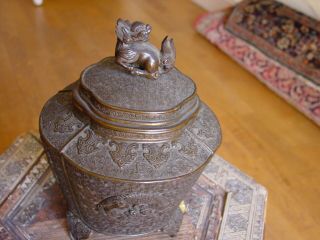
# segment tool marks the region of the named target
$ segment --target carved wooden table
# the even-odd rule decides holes
[[[28,134],[18,138],[6,152],[0,156],[0,240],[19,239],[69,239],[67,229],[65,215],[66,205],[50,169],[37,133]],[[267,192],[263,187],[221,158],[216,155],[193,188],[191,193],[185,202],[187,211],[184,217],[182,225],[178,235],[175,239],[187,240],[191,239],[230,240],[262,240],[264,227]],[[165,234],[159,232],[144,236],[137,239],[171,239]],[[91,236],[91,239],[136,239],[133,237],[108,237],[96,233]]]

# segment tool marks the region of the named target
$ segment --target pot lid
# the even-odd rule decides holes
[[[192,80],[175,68],[168,72],[159,76],[157,79],[150,79],[144,76],[139,76],[128,73],[125,68],[119,65],[114,57],[108,57],[84,70],[81,75],[80,84],[82,93],[92,97],[91,102],[95,101],[106,107],[132,112],[163,112],[170,111],[190,97],[195,94],[196,88]]]
[[[196,93],[196,88],[194,82],[174,67],[175,55],[173,41],[167,37],[162,42],[161,50],[157,49],[147,41],[151,30],[150,25],[139,22],[131,23],[127,21],[119,20],[116,27],[117,43],[115,57],[108,57],[89,67],[83,71],[79,80],[50,99],[44,107],[40,117],[40,129],[41,137],[47,148],[52,164],[58,164],[62,155],[66,170],[73,168],[95,177],[117,180],[151,181],[176,178],[192,174],[199,174],[210,160],[220,143],[221,137],[220,126],[215,116],[207,106],[201,102]]]
[[[199,108],[199,102],[194,82],[174,67],[175,59],[175,48],[172,39],[165,37],[159,50],[148,41],[151,29],[150,25],[139,22],[132,23],[119,19],[116,26],[117,40],[115,57],[109,57],[89,67],[82,72],[78,86],[74,89],[73,94],[76,105],[98,123],[106,127],[117,131],[148,134],[148,136],[162,134],[163,139],[180,134],[180,130],[194,117]],[[144,140],[144,137],[136,136],[135,140]]]

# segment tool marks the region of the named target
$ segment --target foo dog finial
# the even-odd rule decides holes
[[[133,74],[156,79],[163,73],[170,71],[174,66],[176,54],[175,53],[175,49],[173,39],[169,39],[167,35],[162,42],[161,48],[160,52],[154,45],[148,42],[151,30],[151,26],[138,21],[131,23],[127,20],[118,19],[116,27],[117,42],[115,52],[115,56],[116,62],[128,70]]]

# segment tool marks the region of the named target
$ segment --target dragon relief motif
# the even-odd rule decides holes
[[[173,39],[169,39],[167,35],[162,42],[161,48],[160,52],[155,46],[148,42],[150,33],[152,29],[150,25],[137,21],[131,23],[127,20],[118,19],[116,27],[117,43],[115,52],[116,62],[128,70],[133,74],[155,79],[159,77],[160,75],[169,71],[174,67],[176,55]]]
[[[81,135],[78,139],[77,144],[77,149],[79,154],[90,154],[98,150],[98,143],[93,137],[93,132],[88,129],[87,129],[83,132],[86,134],[83,138]]]
[[[112,196],[105,199],[100,202],[96,207],[99,211],[99,209],[103,209],[106,214],[110,214],[111,212],[121,214],[126,217],[137,216],[144,216],[149,215],[153,213],[153,208],[150,204],[150,202],[154,199],[153,197],[146,194],[130,194],[128,195]],[[116,210],[118,211],[113,211]]]
[[[109,152],[113,161],[121,168],[125,165],[130,163],[134,161],[135,160],[137,156],[138,144],[136,143],[129,144],[116,142],[117,141],[110,141],[109,144],[110,148]]]
[[[153,167],[158,168],[160,167],[169,159],[170,155],[170,145],[167,143],[165,143],[160,146],[160,147],[156,144],[144,144],[142,145],[143,151],[143,156]]]

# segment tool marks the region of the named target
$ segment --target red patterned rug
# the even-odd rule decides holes
[[[208,39],[254,75],[271,89],[290,103],[319,125],[320,125],[320,23],[275,1],[269,0],[250,0],[242,2],[235,7],[230,15],[222,13],[208,13],[199,17],[196,21],[195,26],[198,31]]]

